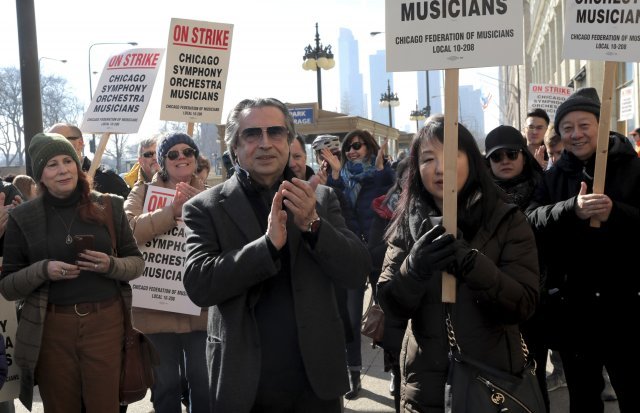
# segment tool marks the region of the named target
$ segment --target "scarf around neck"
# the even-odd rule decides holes
[[[344,193],[351,207],[355,208],[359,193],[362,187],[362,181],[367,178],[373,176],[376,170],[375,163],[370,159],[363,162],[359,162],[347,161],[343,168],[341,169],[340,174],[345,186]]]

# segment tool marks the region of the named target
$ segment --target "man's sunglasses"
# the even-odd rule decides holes
[[[520,152],[520,150],[508,150],[504,151],[496,151],[492,153],[489,157],[491,161],[497,163],[502,161],[504,154],[509,160],[513,160],[512,161],[517,159]]]
[[[176,150],[172,150],[167,153],[166,157],[172,161],[178,159],[180,155],[180,151]],[[192,148],[186,148],[182,150],[182,154],[186,157],[188,158],[194,156],[196,151]]]
[[[254,143],[258,141],[262,138],[264,132],[266,132],[269,138],[269,139],[279,141],[288,138],[288,129],[284,126],[271,126],[266,128],[254,127],[247,128],[240,132],[240,137],[244,140],[250,143]]]
[[[347,153],[348,152],[352,149],[357,150],[360,150],[363,145],[363,143],[359,142],[355,142],[345,147]]]
[[[157,155],[155,151],[147,151],[149,152],[145,152],[141,155],[145,158],[151,158]]]

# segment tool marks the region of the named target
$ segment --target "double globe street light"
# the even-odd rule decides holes
[[[322,97],[321,74],[321,69],[328,70],[335,66],[334,56],[331,50],[331,45],[323,46],[320,40],[318,29],[318,23],[316,23],[315,48],[310,45],[305,47],[305,53],[303,57],[303,69],[311,71],[315,69],[317,76],[317,97],[319,109],[322,109]]]
[[[418,109],[418,103],[416,100],[416,106],[415,110],[411,111],[410,116],[410,120],[415,121],[416,123],[416,130],[418,133],[419,129],[419,121],[423,121],[428,117],[426,114],[426,108],[422,109]]]
[[[382,94],[379,103],[381,107],[388,107],[389,119],[389,125],[392,129],[393,126],[392,121],[392,107],[396,107],[400,105],[397,93],[392,93],[390,86],[390,80],[388,80],[387,92]]]

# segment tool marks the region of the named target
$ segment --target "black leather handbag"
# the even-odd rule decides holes
[[[521,342],[524,354],[527,361],[521,373],[516,375],[485,364],[468,356],[461,351],[455,340],[455,336],[449,315],[447,315],[447,327],[451,349],[448,381],[445,387],[445,413],[496,413],[500,412],[521,413],[546,413],[546,408],[536,376],[536,364],[532,357],[530,358],[526,344],[521,335]]]

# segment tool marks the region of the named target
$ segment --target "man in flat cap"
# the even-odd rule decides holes
[[[551,314],[548,327],[551,348],[560,350],[570,395],[570,412],[603,412],[604,406],[600,396],[604,386],[602,370],[606,367],[618,399],[620,412],[640,412],[640,399],[635,396],[640,386],[640,358],[630,355],[626,344],[633,343],[640,317],[640,278],[635,274],[637,246],[623,240],[636,237],[640,228],[640,161],[628,138],[615,132],[609,132],[606,175],[604,194],[592,193],[600,113],[600,101],[595,88],[584,88],[576,91],[557,108],[554,127],[565,146],[559,160],[546,172],[534,196],[534,202],[527,211],[529,219],[540,238],[541,254],[548,270],[549,310]],[[601,223],[599,227],[589,225],[592,217]]]

